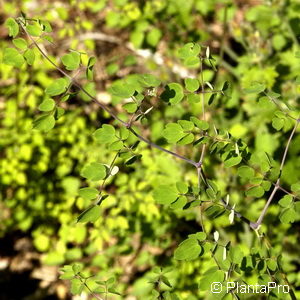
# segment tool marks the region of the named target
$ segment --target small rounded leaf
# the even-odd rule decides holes
[[[81,188],[79,191],[79,197],[80,195],[83,199],[87,200],[91,200],[96,198],[98,194],[99,193],[97,189],[93,188],[85,187],[87,188]]]
[[[25,61],[22,55],[14,48],[5,48],[3,54],[3,63],[19,68],[22,66]]]
[[[197,258],[200,254],[202,250],[202,248],[197,239],[195,238],[189,238],[181,243],[175,251],[174,254],[174,258],[177,260],[193,260]]]
[[[177,104],[178,103],[182,100],[184,96],[183,89],[181,85],[177,83],[171,83],[166,86],[164,91],[161,95],[161,98],[165,101],[169,102],[173,104]]]
[[[65,92],[67,88],[68,84],[68,81],[64,78],[59,78],[53,82],[46,88],[45,93],[51,96],[56,96],[61,94]]]
[[[264,195],[265,191],[261,186],[256,186],[252,187],[248,190],[246,191],[246,195],[249,196],[250,196],[258,198],[262,197]]]
[[[55,101],[52,99],[46,99],[39,105],[38,109],[41,111],[49,111],[53,110],[53,109],[55,106]]]
[[[106,167],[102,164],[94,162],[83,167],[83,168],[81,171],[80,175],[85,178],[92,181],[96,181],[104,179],[106,176]]]
[[[164,204],[169,205],[177,199],[178,195],[178,194],[175,189],[167,185],[160,185],[154,190],[153,195],[154,199],[160,204]]]
[[[36,129],[47,132],[51,130],[55,125],[55,119],[53,115],[45,115],[40,117],[35,120],[34,120],[33,124],[33,128]]]
[[[92,206],[87,209],[78,216],[77,221],[78,222],[84,223],[85,222],[94,222],[100,217],[100,213],[101,211],[100,206],[96,205]]]
[[[101,143],[108,143],[112,142],[115,138],[115,129],[112,125],[106,124],[104,124],[101,128],[97,129],[93,134],[93,135],[98,142]]]
[[[19,26],[17,22],[12,18],[8,18],[5,23],[5,26],[8,28],[9,32],[9,36],[13,37],[13,38],[17,36],[19,32]]]

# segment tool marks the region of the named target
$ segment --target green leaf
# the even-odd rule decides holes
[[[197,57],[199,54],[201,50],[201,46],[200,48],[199,44],[190,43],[186,43],[180,50],[179,48],[178,54],[180,58],[185,59],[189,57]]]
[[[225,81],[221,90],[222,90],[224,96],[228,99],[232,98],[231,97],[232,92],[232,88],[231,84],[227,81]],[[213,100],[214,99],[210,99],[211,103]],[[211,95],[214,97],[216,94]]]
[[[137,104],[132,102],[131,103],[127,103],[123,105],[123,107],[128,113],[132,113],[136,112],[136,111],[138,108]]]
[[[167,139],[169,143],[175,143],[185,136],[185,132],[184,134],[182,127],[179,124],[175,123],[171,123],[167,124],[165,129],[163,130],[162,135]]]
[[[179,123],[183,130],[188,131],[194,130],[193,129],[194,127],[194,123],[190,121],[184,120],[178,120],[177,123]]]
[[[33,121],[33,128],[36,129],[47,132],[51,130],[55,125],[55,119],[53,115],[44,115],[40,117]]]
[[[93,205],[80,214],[77,219],[77,222],[83,223],[88,222],[94,222],[99,219],[101,210],[100,206],[96,205]]]
[[[300,192],[300,182],[296,183],[291,185],[291,190],[296,193],[299,192]]]
[[[200,64],[200,58],[198,57],[189,57],[184,60],[184,64],[186,67],[193,68],[198,68]]]
[[[176,185],[176,187],[179,193],[184,194],[186,194],[188,191],[188,185],[184,182],[177,182]]]
[[[144,32],[138,31],[140,30],[134,30],[136,31],[132,31],[130,35],[130,41],[134,46],[136,49],[141,47],[142,44],[144,39]]]
[[[208,122],[207,122],[203,120],[199,120],[199,119],[195,117],[191,117],[190,119],[195,125],[196,126],[200,129],[202,130],[206,130],[209,129],[209,125]]]
[[[97,189],[93,188],[85,187],[87,188],[81,188],[78,193],[79,193],[79,197],[80,195],[83,199],[87,200],[91,200],[94,199],[98,196],[99,192]]]
[[[90,57],[88,61],[86,72],[86,76],[88,80],[93,80],[93,69],[96,62],[96,58],[94,57]]]
[[[153,196],[157,203],[169,205],[177,199],[178,195],[178,194],[175,189],[167,185],[160,185],[154,190],[153,195]]]
[[[205,211],[206,214],[209,218],[214,219],[220,217],[221,215],[225,213],[225,212],[224,208],[221,207],[216,205],[212,205],[208,207]]]
[[[130,131],[126,128],[125,127],[121,127],[120,130],[120,138],[123,140],[129,139],[128,138],[130,134]]]
[[[191,104],[200,102],[200,99],[199,94],[189,94],[186,96],[189,103]]]
[[[108,90],[112,95],[117,96],[123,98],[129,98],[134,95],[135,90],[134,86],[130,85],[131,84],[126,84],[118,82],[119,83],[114,83]]]
[[[83,265],[78,263],[74,263],[72,266],[72,271],[76,274],[77,274],[81,271],[83,270]]]
[[[195,238],[189,238],[179,244],[178,248],[175,250],[174,254],[174,258],[177,260],[185,260],[189,261],[198,258],[202,250],[202,248],[197,239]]]
[[[92,56],[92,57],[89,58],[88,62],[87,67],[90,68],[94,66],[96,62],[96,58]]]
[[[278,267],[277,264],[276,260],[270,259],[267,261],[267,265],[268,267],[271,271],[275,271],[277,268]]]
[[[300,83],[300,76],[297,76],[295,82],[298,86]]]
[[[65,112],[65,110],[64,109],[60,107],[56,107],[55,114],[55,119],[58,120]]]
[[[52,28],[50,23],[47,21],[39,21],[42,26],[42,30],[47,33],[51,33],[52,32]]]
[[[162,35],[161,31],[157,28],[155,27],[149,31],[146,37],[146,40],[147,42],[150,46],[155,47],[158,43]]]
[[[279,216],[280,221],[285,224],[292,223],[294,222],[297,216],[297,215],[296,211],[292,208],[286,208],[284,209],[283,209]]]
[[[266,88],[267,87],[263,84],[257,83],[253,83],[249,88],[245,88],[244,91],[247,94],[254,93],[258,93],[256,94],[263,92]]]
[[[126,165],[130,165],[134,163],[143,156],[141,155],[135,155],[131,156],[129,159],[128,158],[125,162]]]
[[[122,294],[118,292],[113,288],[109,288],[108,291],[110,294],[118,295],[121,296]]]
[[[162,275],[160,278],[161,281],[166,285],[171,288],[172,288],[172,286],[170,282],[169,281],[166,276]]]
[[[101,143],[109,143],[115,140],[115,129],[112,125],[106,124],[104,124],[101,128],[97,129],[93,134],[93,135],[98,142]]]
[[[211,290],[211,286],[213,282],[215,282],[222,283],[224,280],[224,273],[222,270],[218,270],[218,267],[213,267],[204,273],[199,283],[199,287],[200,291],[204,291]]]
[[[224,166],[227,168],[237,165],[242,161],[242,157],[240,156],[234,156],[228,159],[224,162]]]
[[[59,95],[63,93],[67,90],[68,82],[65,78],[59,78],[53,82],[46,88],[45,93],[51,96],[55,96]]]
[[[23,64],[25,61],[22,55],[14,48],[5,48],[3,54],[3,63],[5,63],[5,64],[20,68]]]
[[[189,238],[194,238],[201,242],[205,240],[207,237],[206,233],[202,232],[196,232],[198,233],[188,235]]]
[[[184,196],[179,196],[176,200],[176,201],[170,204],[170,208],[175,209],[181,209],[185,206],[187,202],[187,198]]]
[[[30,35],[38,37],[40,36],[42,32],[42,28],[36,23],[33,25],[27,25],[26,28],[27,31]]]
[[[74,278],[74,276],[75,276],[73,272],[66,272],[58,277],[60,278],[58,279],[67,280]]]
[[[255,174],[254,170],[250,167],[246,166],[242,166],[238,168],[237,172],[238,176],[242,177],[243,178],[248,179],[253,178]]]
[[[13,41],[12,41],[14,45],[18,48],[23,50],[27,48],[27,43],[25,39],[21,38],[16,38],[18,39],[13,39]]]
[[[183,89],[181,85],[177,83],[171,83],[166,86],[164,91],[161,95],[161,98],[165,101],[169,102],[173,104],[177,104],[178,103],[183,99],[184,95]]]
[[[8,28],[9,32],[9,36],[13,37],[14,38],[18,35],[19,31],[19,26],[17,22],[12,18],[8,18],[5,23],[5,26]]]
[[[71,280],[71,292],[73,295],[77,295],[81,293],[83,290],[84,286],[80,279],[76,278],[75,278]]]
[[[179,145],[186,145],[192,143],[194,140],[194,135],[191,133],[189,133],[186,135],[176,143]]]
[[[123,142],[118,140],[119,141],[116,141],[110,144],[109,147],[110,150],[117,151],[123,148]]]
[[[53,109],[55,106],[55,101],[52,99],[46,99],[39,105],[38,109],[41,111],[49,111],[53,110]]]
[[[25,57],[26,61],[29,65],[33,65],[35,58],[35,54],[33,50],[31,49],[27,49],[24,54],[24,59]]]
[[[68,71],[69,70],[75,70],[79,67],[80,63],[80,54],[77,52],[72,52],[70,53],[65,55],[61,57],[62,62]]]
[[[231,261],[232,262],[236,264],[240,264],[241,263],[244,256],[244,254],[238,246],[234,246],[236,247],[231,247],[229,251],[229,257]]]
[[[185,85],[186,89],[190,92],[193,92],[198,90],[200,86],[200,84],[198,80],[193,78],[187,78],[183,81],[185,81]]]
[[[156,87],[160,85],[161,83],[161,81],[153,75],[151,74],[144,74],[139,76],[139,81],[143,86],[148,87]]]
[[[253,187],[252,187],[246,191],[246,195],[249,196],[255,197],[258,198],[262,197],[264,195],[265,191],[261,186],[255,186]]]
[[[92,181],[96,181],[104,179],[106,176],[106,167],[102,164],[94,162],[86,165],[85,165],[81,171],[80,175],[85,178]]]
[[[278,118],[276,117],[272,119],[272,124],[273,128],[275,128],[277,130],[283,129],[281,128],[283,127],[285,122],[284,119]]]
[[[287,207],[292,203],[293,199],[294,198],[290,195],[286,195],[282,198],[281,198],[279,202],[278,202],[281,207]]]

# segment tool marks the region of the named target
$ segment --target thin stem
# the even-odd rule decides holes
[[[99,106],[105,111],[110,114],[112,118],[113,118],[131,131],[137,138],[151,146],[171,155],[180,159],[194,166],[198,166],[197,162],[194,161],[184,157],[176,153],[166,149],[148,140],[140,135],[129,126],[131,125],[122,120],[114,113],[102,103],[94,97],[87,91],[82,87],[80,83],[75,80],[63,70],[52,61],[44,52],[36,42],[27,31],[22,22],[19,22],[19,23],[28,37],[37,48],[44,58],[63,75],[69,79],[73,84],[75,86],[85,94],[94,102]]]
[[[284,165],[288,151],[290,144],[295,133],[299,124],[300,120],[298,118],[293,129],[290,135],[286,146],[284,152],[281,162],[280,166],[279,175],[274,187],[274,188],[265,205],[256,223],[255,222],[252,226],[253,229],[257,229],[261,224],[269,206],[271,203],[276,193],[279,188],[280,180]]]
[[[111,172],[114,166],[116,160],[120,152],[120,149],[115,155],[109,167],[108,174],[107,174],[108,176],[104,179],[102,184],[100,188],[100,192],[99,196],[101,196],[102,190],[103,192],[104,186],[105,184],[107,179],[108,179],[111,174]]]
[[[194,92],[197,94],[201,94],[216,93],[221,93],[224,91],[220,90],[199,90]]]
[[[268,98],[268,99],[276,105],[280,111],[281,111],[287,116],[296,121],[298,120],[292,116],[283,109],[278,103],[276,99],[272,97],[268,94],[265,91],[264,93]]]
[[[180,155],[164,148],[146,139],[135,131],[135,130],[130,127],[130,128],[127,129],[132,132],[137,138],[146,143],[150,146],[151,146],[164,152],[174,156],[175,157],[180,159],[196,167],[197,167],[198,164],[194,161]]]
[[[204,88],[204,84],[203,69],[203,61],[204,60],[200,59],[200,77],[201,93],[202,110],[202,117],[205,122],[205,103],[204,90],[205,92]]]
[[[87,284],[85,280],[82,280],[81,276],[76,276],[76,278],[78,278],[81,282],[88,290],[92,296],[99,300],[105,300],[102,298],[98,295],[93,292]]]
[[[200,190],[200,177],[206,186],[207,184],[207,183],[205,175],[202,168],[203,162],[204,157],[206,148],[206,144],[203,144],[200,157],[198,164],[197,170],[198,176],[199,188]],[[202,111],[202,118],[205,122],[206,119],[205,112],[205,105],[204,86],[203,67],[203,61],[201,58],[200,63],[200,77],[201,93]],[[204,132],[203,131],[204,135],[206,134],[205,130]]]
[[[245,217],[240,213],[235,210],[229,205],[226,203],[224,199],[221,199],[221,202],[224,208],[229,211],[233,211],[235,216],[236,217],[243,221],[245,223],[250,226],[250,228],[254,229],[253,227],[255,223],[254,223]]]

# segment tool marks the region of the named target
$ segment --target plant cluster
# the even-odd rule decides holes
[[[296,240],[300,209],[299,200],[300,195],[299,172],[294,171],[299,162],[299,106],[294,92],[300,83],[296,68],[275,84],[279,69],[268,65],[268,56],[260,48],[272,47],[276,50],[287,48],[286,52],[276,53],[298,63],[300,53],[288,47],[290,37],[282,38],[281,32],[272,37],[272,45],[262,45],[258,34],[252,36],[256,49],[249,49],[250,40],[240,40],[249,53],[239,58],[225,46],[221,49],[240,63],[234,70],[226,64],[222,54],[216,57],[211,53],[211,47],[189,42],[177,50],[177,59],[192,75],[168,83],[151,74],[130,74],[113,82],[107,90],[111,96],[111,105],[104,104],[97,96],[93,87],[96,58],[81,51],[71,50],[57,61],[44,50],[43,43],[52,43],[50,22],[23,16],[15,19],[9,18],[6,22],[14,47],[4,48],[3,55],[4,68],[20,68],[21,72],[35,66],[35,60],[43,59],[46,69],[53,70],[62,77],[50,79],[38,74],[35,79],[45,88],[26,85],[19,98],[32,95],[27,101],[27,105],[41,112],[33,121],[33,131],[29,130],[31,117],[26,117],[20,129],[25,134],[5,155],[14,159],[10,166],[4,164],[2,183],[7,194],[5,225],[8,229],[17,218],[19,229],[26,230],[36,225],[38,215],[45,224],[33,230],[34,243],[39,251],[48,252],[44,259],[45,263],[58,265],[69,262],[62,270],[61,279],[71,279],[71,293],[80,294],[84,289],[97,299],[108,299],[129,294],[125,280],[115,281],[114,277],[123,278],[125,271],[119,266],[109,271],[116,254],[126,257],[126,252],[136,253],[137,269],[141,268],[146,275],[135,283],[134,293],[137,297],[159,299],[196,299],[207,297],[213,299],[248,299],[249,295],[241,294],[233,288],[228,294],[225,288],[218,294],[210,293],[212,282],[219,282],[225,287],[227,282],[266,284],[270,281],[291,286],[288,294],[271,292],[268,299],[295,299],[298,292],[294,290],[300,279],[295,270],[296,255],[285,253],[281,241],[287,231],[292,243]],[[261,35],[267,34],[271,27],[281,30],[276,18],[268,24],[259,15],[269,15],[273,10],[259,5],[247,13],[247,20],[255,23]],[[4,123],[9,128],[15,126],[11,120],[25,118],[18,110],[18,102],[8,101]],[[119,19],[117,9],[106,16],[107,23],[115,27],[120,21],[125,26],[138,25],[128,14]],[[161,36],[155,28],[148,32],[145,28],[136,47],[141,46],[144,40],[152,47],[156,46]],[[84,272],[81,264],[71,264],[85,257],[91,258],[91,265],[103,270],[96,274],[88,267]],[[71,107],[74,100],[91,107],[87,118],[83,118],[79,109]],[[171,1],[165,6],[158,1],[144,7],[155,5],[160,8],[154,14],[166,8],[176,15],[176,5]],[[228,69],[233,78],[220,75],[220,65]],[[5,137],[6,145],[13,143],[18,134]],[[152,246],[163,250],[157,257],[150,252]],[[245,99],[240,110],[234,111],[241,96]],[[133,41],[139,40],[140,31],[136,29],[132,34]],[[50,239],[58,227],[58,238],[54,244]],[[240,79],[241,86],[235,86],[235,79],[248,69]],[[33,178],[39,181],[39,185],[27,185]],[[186,21],[185,10],[176,17]],[[121,7],[127,1],[115,1],[116,7]],[[138,20],[146,25],[147,13]],[[285,24],[293,31],[292,22],[288,19]],[[10,209],[16,209],[15,215],[10,219]],[[69,211],[73,210],[77,217],[76,223]],[[55,187],[55,178],[60,178],[59,186]],[[52,143],[50,153],[45,142]],[[45,225],[59,219],[59,224]],[[25,217],[26,209],[34,213]],[[135,249],[133,243],[137,239],[139,244]],[[25,172],[28,162],[32,167]],[[44,176],[49,169],[51,177]],[[254,59],[258,63],[251,68]],[[202,4],[197,9],[204,9]]]

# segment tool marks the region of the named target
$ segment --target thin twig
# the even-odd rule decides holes
[[[224,208],[229,211],[233,211],[235,216],[236,217],[238,218],[247,224],[253,229],[253,227],[252,227],[255,223],[251,221],[245,217],[240,213],[238,212],[229,205],[228,205],[224,199],[221,199],[221,202]]]
[[[81,282],[88,290],[91,294],[92,296],[99,300],[105,300],[102,298],[98,295],[93,292],[87,284],[86,281],[82,280],[81,276],[76,276],[76,278],[78,278]]]
[[[278,103],[276,99],[272,97],[268,94],[265,92],[263,92],[268,98],[271,102],[275,104],[281,112],[282,112],[287,116],[296,121],[297,119],[292,116],[283,109]]]
[[[176,153],[166,149],[148,140],[140,135],[133,129],[132,129],[128,123],[122,120],[113,112],[102,103],[93,96],[87,91],[83,88],[79,82],[75,80],[63,70],[52,61],[44,52],[32,37],[27,31],[23,24],[20,21],[19,23],[28,37],[33,43],[37,48],[44,58],[63,75],[69,79],[73,84],[75,86],[85,94],[94,102],[104,110],[111,115],[112,119],[113,118],[131,131],[137,138],[151,146],[171,155],[180,159],[196,167],[198,166],[198,163],[194,161],[184,157]]]
[[[253,229],[257,229],[261,224],[268,208],[272,201],[276,193],[279,188],[280,180],[283,169],[288,151],[290,144],[295,133],[300,122],[300,118],[299,120],[298,118],[293,129],[290,135],[286,146],[284,152],[281,162],[279,171],[279,175],[272,192],[267,201],[257,221],[252,226]]]

